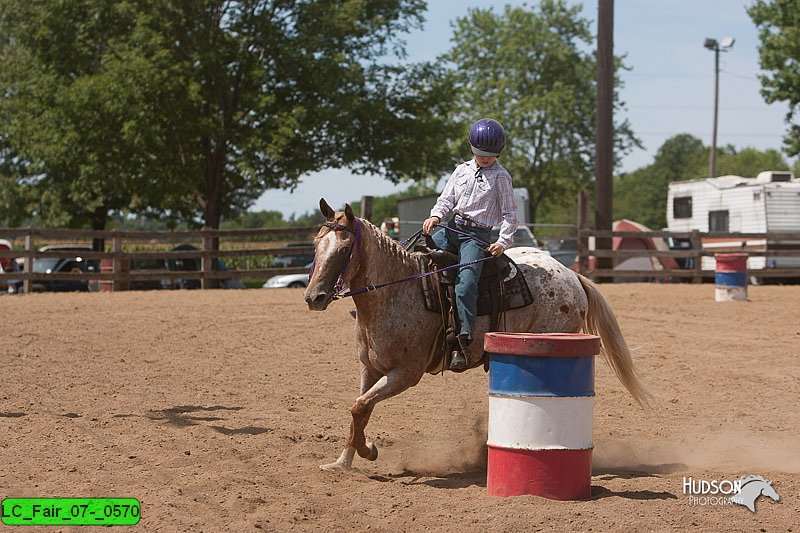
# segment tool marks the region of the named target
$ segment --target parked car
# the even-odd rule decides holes
[[[282,254],[275,257],[270,266],[277,268],[281,268],[298,267],[303,266],[313,261],[313,254],[307,254],[304,253],[300,254]]]
[[[577,248],[577,240],[573,239],[561,239],[548,241],[545,245],[545,249],[549,251],[551,256],[570,269],[577,260],[578,249]]]
[[[530,229],[526,226],[520,225],[514,233],[514,241],[511,247],[537,247],[539,246],[536,239]],[[500,226],[496,226],[492,228],[490,242],[493,243],[498,239]]]
[[[302,273],[298,274],[284,274],[272,276],[262,286],[262,288],[304,288],[308,286],[308,273]],[[305,267],[310,269],[313,263],[309,262]]]
[[[71,272],[84,273],[92,273],[100,271],[98,259],[84,259],[79,252],[91,251],[92,247],[87,244],[56,244],[45,246],[39,249],[40,252],[55,251],[74,251],[76,255],[65,258],[39,257],[34,259],[32,269],[34,273],[50,274]],[[50,291],[55,292],[68,292],[79,291],[84,292],[89,290],[88,282],[83,280],[45,279],[31,282],[31,291],[36,292]],[[9,292],[18,292],[22,286],[22,280],[15,280],[9,283]]]
[[[167,261],[169,270],[174,271],[201,271],[201,260],[198,256],[194,258],[176,259],[171,259]],[[219,287],[227,289],[243,289],[246,287],[239,278],[229,278],[219,279]],[[179,289],[195,289],[201,287],[201,281],[198,279],[174,280],[174,288]],[[195,246],[188,244],[185,244],[174,247],[172,251],[186,251],[201,250]],[[217,271],[229,271],[228,267],[226,263],[220,259],[217,259]]]
[[[201,270],[201,260],[198,256],[193,258],[169,259],[138,259],[133,261],[130,267],[130,271],[181,272],[195,272]],[[129,290],[193,289],[201,289],[201,279],[177,279],[161,278],[163,279],[132,280],[129,285]],[[219,279],[220,288],[233,289],[244,289],[245,287],[241,280],[236,278]],[[182,244],[172,249],[172,251],[200,251],[198,247],[188,244]],[[228,267],[223,261],[218,259],[217,267],[219,271],[227,271]]]
[[[299,274],[277,275],[270,278],[263,284],[262,288],[305,288],[308,284],[308,274],[306,273]]]

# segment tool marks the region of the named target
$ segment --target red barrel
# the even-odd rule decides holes
[[[716,285],[715,298],[716,302],[736,301],[747,300],[747,283],[748,279],[747,270],[747,265],[748,253],[736,252],[734,253],[719,253],[715,254],[716,265],[715,272],[715,281]]]
[[[742,272],[747,270],[746,263],[747,265],[748,253],[735,252],[733,253],[719,253],[715,254],[716,265],[715,272]]]

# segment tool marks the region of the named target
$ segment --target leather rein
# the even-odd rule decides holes
[[[441,268],[400,279],[351,290],[344,284],[344,279],[352,258],[355,248],[360,250],[361,240],[360,230],[361,226],[359,219],[355,216],[355,231],[347,226],[333,222],[324,222],[321,227],[327,227],[335,231],[344,231],[354,235],[354,243],[350,248],[347,258],[334,288],[335,293],[332,300],[347,298],[373,291],[391,285],[417,280],[449,270],[455,269],[485,261],[494,258],[491,254],[486,257]],[[316,254],[309,270],[309,282],[314,271],[316,260]],[[435,225],[448,231],[461,232],[440,224]],[[421,229],[412,238],[407,240],[404,244],[421,234]]]

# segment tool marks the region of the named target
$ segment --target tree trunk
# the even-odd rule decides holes
[[[91,221],[92,229],[95,230],[105,230],[108,219],[108,211],[104,208],[99,208],[92,213]],[[104,251],[105,247],[105,240],[102,238],[92,238],[92,251]]]
[[[222,203],[222,182],[224,178],[224,172],[226,153],[224,146],[224,141],[220,140],[216,150],[209,150],[206,160],[205,198],[206,202],[204,207],[205,229],[219,229],[221,221]],[[212,237],[204,246],[205,251],[219,251],[219,237]],[[210,288],[219,288],[219,280],[210,278],[204,285]],[[215,257],[210,260],[209,271],[218,271],[218,261]]]
[[[530,219],[528,223],[533,225],[536,221],[537,217],[537,213],[539,201],[532,197],[529,201],[529,213]]]

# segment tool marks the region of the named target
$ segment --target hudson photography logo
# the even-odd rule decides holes
[[[772,482],[759,475],[750,475],[735,480],[721,479],[696,479],[692,477],[683,477],[682,482],[683,494],[688,496],[689,505],[741,505],[748,508],[751,512],[755,512],[756,501],[762,495],[770,498],[775,501],[779,501],[780,497],[772,486]]]

